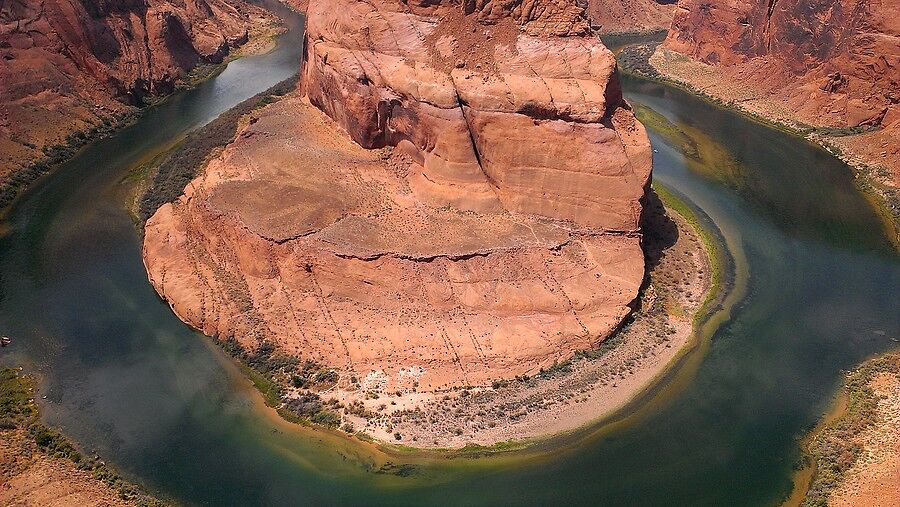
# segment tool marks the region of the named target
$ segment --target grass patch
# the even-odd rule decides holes
[[[253,351],[246,350],[234,337],[223,340],[215,340],[230,356],[237,360],[243,372],[262,395],[267,406],[274,408],[279,415],[289,422],[306,425],[313,424],[333,429],[341,426],[342,418],[335,403],[325,401],[316,393],[310,390],[292,392],[289,388],[312,387],[327,387],[337,381],[334,372],[310,361],[301,363],[297,358],[278,352],[271,342],[261,341]],[[328,379],[324,384],[321,379]]]
[[[695,326],[710,312],[722,293],[723,277],[724,253],[718,239],[708,227],[703,224],[699,216],[691,206],[661,184],[655,182],[651,185],[667,208],[671,209],[680,215],[698,234],[707,252],[709,258],[711,271],[710,278],[710,287],[704,300],[695,314],[693,321]]]

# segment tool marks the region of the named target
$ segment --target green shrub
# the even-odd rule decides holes
[[[322,410],[312,415],[310,419],[313,423],[332,428],[337,427],[341,421],[340,415],[333,411],[329,410]]]

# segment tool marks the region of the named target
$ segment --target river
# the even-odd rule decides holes
[[[211,341],[186,328],[149,286],[141,260],[139,235],[121,199],[132,170],[234,105],[298,71],[303,17],[285,13],[291,28],[272,53],[235,60],[216,78],[149,109],[135,125],[88,147],[25,195],[6,218],[7,231],[0,241],[0,333],[15,338],[0,358],[4,365],[20,365],[40,376],[43,412],[47,422],[61,428],[87,452],[97,452],[126,474],[161,496],[188,504],[233,505],[337,504],[392,505],[431,503],[448,505],[501,504],[773,504],[790,492],[792,471],[801,454],[797,442],[826,409],[844,371],[871,355],[897,346],[889,338],[900,336],[900,260],[885,236],[877,214],[854,188],[850,169],[819,148],[716,107],[679,90],[633,78],[622,79],[627,98],[654,110],[682,129],[705,156],[699,161],[685,156],[680,146],[651,131],[655,154],[654,178],[705,212],[727,239],[739,269],[749,274],[741,298],[684,375],[677,389],[665,390],[624,422],[592,428],[551,450],[474,459],[387,457],[371,446],[324,432],[290,425],[273,416],[238,369]]]

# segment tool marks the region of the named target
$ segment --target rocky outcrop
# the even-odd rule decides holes
[[[42,154],[42,148],[63,142],[67,135],[103,122],[148,98],[173,92],[176,80],[197,64],[221,62],[231,49],[247,40],[249,19],[263,14],[239,0],[133,0],[121,1],[99,0],[11,0],[0,4],[0,176]]]
[[[331,4],[320,2],[309,5],[306,56],[303,72],[304,94],[351,134],[354,141],[369,149],[398,144],[420,162],[410,176],[411,191],[424,203],[474,211],[507,211],[536,214],[616,231],[635,231],[650,163],[645,134],[623,103],[612,53],[589,36],[553,37],[562,34],[581,34],[585,29],[585,18],[563,9],[532,9],[531,16],[513,16],[488,25],[478,20],[493,20],[492,3],[472,14],[439,4],[417,9],[398,2],[369,3],[345,1],[337,3],[340,14],[331,14]]]
[[[290,354],[340,368],[346,386],[355,377],[364,389],[383,388],[426,391],[489,383],[494,379],[535,372],[607,338],[630,312],[644,275],[639,229],[640,201],[649,184],[651,159],[647,136],[620,94],[614,57],[588,30],[583,12],[572,2],[419,2],[313,1],[309,7],[301,91],[254,114],[246,128],[186,191],[180,202],[163,206],[146,224],[144,254],[151,281],[184,320],[213,336],[233,337],[250,349],[267,340]]]
[[[874,133],[866,135],[861,143],[847,142],[847,148],[859,154],[867,163],[885,165],[893,170],[895,185],[900,179],[900,149],[896,140],[900,137],[900,21],[900,0],[843,0],[826,2],[817,0],[742,0],[729,2],[710,0],[681,0],[664,47],[723,70],[723,78],[740,86],[758,91],[784,109],[797,122],[819,127],[842,129],[858,127],[877,129]]]
[[[659,31],[667,30],[671,25],[677,0],[587,0],[587,13],[593,27],[598,31],[605,33],[619,33]]]
[[[282,2],[295,10],[302,12],[305,12],[309,4],[309,0],[282,0]]]

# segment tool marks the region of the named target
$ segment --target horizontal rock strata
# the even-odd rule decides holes
[[[147,0],[110,1],[104,0],[11,0],[0,4],[0,176],[32,159],[42,157],[42,148],[63,142],[70,133],[93,126],[126,111],[146,97],[171,93],[177,79],[199,63],[218,63],[236,46],[246,41],[251,18],[266,14],[240,0],[189,0],[183,1]]]
[[[269,340],[287,353],[333,366],[367,386],[427,391],[488,383],[494,379],[531,373],[593,346],[613,332],[630,311],[644,274],[638,221],[651,170],[647,136],[620,95],[613,56],[588,31],[582,11],[570,2],[497,3],[491,2],[438,3],[364,2],[311,2],[301,91],[254,114],[246,128],[186,191],[180,202],[163,206],[147,223],[143,255],[153,284],[183,319],[211,335],[236,338],[248,348]]]

